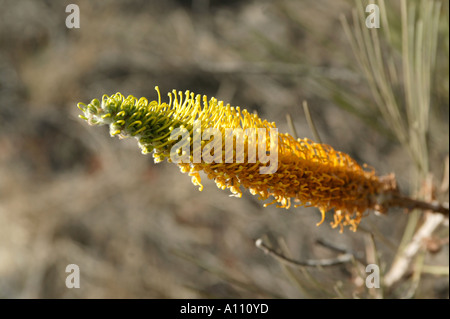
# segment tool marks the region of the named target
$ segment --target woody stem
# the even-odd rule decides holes
[[[389,207],[397,207],[404,208],[410,210],[416,209],[427,210],[435,212],[440,213],[446,216],[449,216],[449,203],[440,203],[436,201],[428,202],[410,198],[409,197],[397,194],[394,194],[385,204]]]

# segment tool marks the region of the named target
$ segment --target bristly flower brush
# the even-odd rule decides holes
[[[244,162],[225,163],[221,161],[209,163],[202,160],[196,164],[191,154],[188,163],[177,163],[183,173],[188,172],[194,184],[202,187],[199,172],[203,171],[209,179],[214,179],[219,188],[229,188],[234,195],[241,197],[241,187],[246,188],[254,195],[258,194],[260,199],[265,200],[273,196],[273,203],[278,202],[280,207],[290,208],[292,199],[296,206],[311,206],[318,207],[322,214],[322,223],[327,211],[334,210],[333,227],[348,225],[355,232],[365,211],[369,209],[385,212],[389,205],[386,199],[397,192],[394,176],[378,177],[373,170],[366,171],[348,155],[337,151],[328,145],[315,143],[307,139],[294,139],[290,134],[278,134],[278,168],[273,174],[261,174],[259,170],[264,164],[259,161],[249,162],[249,138],[244,139]],[[200,123],[200,130],[214,128],[225,134],[226,129],[244,129],[260,128],[271,129],[276,128],[275,123],[270,123],[254,114],[212,98],[208,101],[206,96],[196,95],[188,91],[184,93],[173,90],[173,94],[169,93],[169,103],[163,103],[157,86],[158,100],[149,102],[146,98],[125,97],[119,93],[110,96],[104,95],[101,100],[93,99],[90,104],[79,103],[78,107],[85,113],[80,117],[92,125],[109,125],[111,137],[117,135],[122,138],[133,136],[137,139],[143,153],[152,152],[156,163],[166,159],[171,162],[170,151],[177,141],[171,138],[172,131],[179,128],[192,135],[196,123]],[[194,149],[192,139],[188,139],[190,150]],[[202,150],[208,145],[203,140],[200,146]],[[224,146],[221,155],[226,156]],[[269,139],[268,133],[264,138]]]

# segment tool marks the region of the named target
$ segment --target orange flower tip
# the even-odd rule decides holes
[[[316,226],[319,226],[324,222],[326,214],[326,210],[324,209],[320,209],[321,215],[321,221],[316,224]]]

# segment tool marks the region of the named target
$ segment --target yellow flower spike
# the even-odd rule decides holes
[[[372,167],[361,166],[348,155],[337,151],[328,145],[315,143],[308,139],[295,139],[289,134],[278,134],[273,137],[269,133],[269,129],[276,129],[275,123],[260,119],[257,115],[239,107],[233,107],[214,98],[209,99],[205,96],[197,95],[189,91],[182,92],[174,90],[168,93],[169,102],[162,102],[160,90],[156,85],[158,100],[149,102],[146,98],[125,97],[119,93],[110,96],[104,95],[100,101],[95,99],[90,104],[79,103],[78,107],[84,114],[79,116],[91,125],[109,125],[112,136],[126,137],[135,136],[143,153],[153,152],[154,162],[166,161],[175,162],[171,157],[171,149],[176,146],[183,146],[174,152],[179,156],[187,155],[188,163],[178,162],[181,172],[190,174],[193,184],[199,186],[199,190],[203,190],[199,171],[203,171],[209,179],[214,179],[217,186],[222,189],[229,188],[233,196],[242,197],[241,186],[248,189],[252,195],[258,195],[260,200],[266,200],[272,197],[272,202],[264,203],[264,207],[277,203],[284,208],[304,206],[317,206],[321,213],[321,220],[317,225],[323,224],[327,212],[333,210],[334,220],[331,224],[333,228],[349,226],[354,232],[367,209],[376,209],[383,212],[388,208],[378,199],[387,197],[397,192],[394,176],[379,178]],[[273,164],[270,156],[270,164],[261,160],[258,150],[264,153],[261,143],[265,143],[265,153],[277,154],[277,166],[275,171],[265,174],[260,170]],[[207,129],[217,129],[223,140],[215,142],[215,137],[208,141],[201,140],[195,145],[195,135],[200,136]],[[238,159],[237,141],[244,131],[243,148],[244,162],[225,163],[226,155],[233,155],[233,161]],[[240,129],[233,140],[233,149],[228,151],[225,141],[226,129]],[[221,154],[221,161],[207,162],[202,151],[207,149],[212,150],[214,144],[214,154]],[[181,143],[178,137],[172,138],[172,134],[177,131],[190,136]],[[264,134],[257,136],[248,130],[266,129]],[[193,163],[196,151],[202,154],[200,163]],[[276,150],[270,149],[274,138],[278,141]],[[250,161],[256,153],[259,158],[255,161]],[[251,152],[254,143],[256,148]]]

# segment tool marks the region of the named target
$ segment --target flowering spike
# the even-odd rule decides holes
[[[397,192],[395,180],[393,176],[379,178],[371,167],[368,172],[348,155],[335,150],[329,145],[315,143],[308,139],[294,139],[290,134],[278,134],[273,137],[268,131],[276,128],[275,123],[260,119],[257,114],[238,107],[232,107],[214,98],[208,100],[206,96],[195,95],[187,90],[184,94],[175,90],[168,94],[169,103],[162,102],[159,88],[155,86],[159,99],[150,102],[145,98],[125,97],[119,93],[110,96],[104,95],[101,100],[94,99],[87,105],[81,102],[77,105],[84,114],[79,116],[91,125],[109,125],[111,136],[118,135],[122,138],[132,136],[136,138],[143,154],[153,152],[154,161],[158,163],[166,159],[170,162],[174,162],[171,151],[179,142],[182,148],[176,150],[175,154],[181,157],[186,155],[190,162],[181,161],[177,163],[183,173],[189,173],[193,183],[203,189],[199,172],[203,171],[207,177],[214,180],[219,188],[231,190],[233,196],[242,197],[241,186],[263,200],[273,198],[272,202],[263,206],[278,203],[280,207],[289,208],[293,200],[293,206],[319,207],[322,218],[318,225],[325,220],[326,213],[334,208],[334,220],[331,224],[333,228],[347,226],[355,231],[366,209],[374,209],[383,212],[388,208],[381,199]],[[192,162],[196,151],[213,150],[216,156],[216,145],[222,155],[222,162],[214,156],[213,162],[207,162],[203,153],[200,163]],[[223,161],[227,154],[233,154],[233,158],[238,158],[237,138],[242,135],[244,163],[229,163]],[[264,155],[273,151],[277,156],[277,167],[275,172],[263,174],[261,169],[265,169],[272,165],[272,156],[270,162],[263,162]],[[195,145],[195,136],[209,129],[215,129],[220,132],[219,136],[214,135],[208,143],[203,140]],[[222,137],[226,136],[226,129],[233,129],[237,132],[233,138],[232,150],[227,149],[227,145]],[[184,141],[171,135],[178,131],[188,136]],[[258,137],[251,132],[265,128],[265,133]],[[277,149],[273,150],[271,144],[276,141]],[[252,161],[256,151],[259,160]],[[250,148],[254,141],[257,145],[255,149]]]

